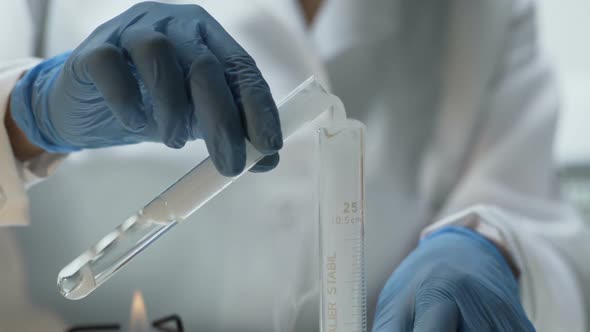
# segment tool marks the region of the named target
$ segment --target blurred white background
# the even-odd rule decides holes
[[[556,149],[556,154],[560,163],[567,164],[584,161],[590,164],[590,37],[590,0],[539,0],[539,22],[541,33],[541,39],[547,54],[554,65],[556,69],[562,92],[562,100],[563,108]]]

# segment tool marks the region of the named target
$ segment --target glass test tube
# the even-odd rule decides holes
[[[57,280],[58,289],[64,297],[75,300],[84,298],[106,281],[162,235],[195,212],[244,173],[234,177],[224,177],[217,172],[211,160],[207,158],[170,187],[88,250],[83,253],[60,271]],[[328,93],[316,79],[312,77],[300,85],[278,106],[284,140],[287,141],[292,134],[314,120],[320,118],[329,121],[346,119],[346,115],[341,102],[338,98]],[[245,173],[263,157],[253,146],[247,144],[247,156]]]
[[[367,328],[365,270],[365,227],[364,164],[364,144],[365,126],[357,121],[347,120],[339,124],[337,123],[319,130],[320,166],[319,188],[320,264],[321,296],[320,323],[322,332],[365,332]]]

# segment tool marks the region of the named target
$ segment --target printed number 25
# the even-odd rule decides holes
[[[357,213],[358,209],[357,204],[357,202],[345,202],[344,205],[344,213]]]

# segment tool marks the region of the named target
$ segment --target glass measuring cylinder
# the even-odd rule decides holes
[[[58,289],[64,297],[74,300],[84,298],[106,281],[166,232],[173,228],[176,224],[186,219],[244,173],[232,178],[220,176],[211,160],[207,158],[134,215],[65,267],[59,272],[57,280]],[[319,118],[328,121],[345,120],[346,115],[340,100],[327,92],[315,78],[310,78],[293,91],[279,106],[279,113],[285,142],[299,129]],[[246,172],[263,157],[254,147],[248,144],[247,149]]]
[[[321,332],[365,332],[367,328],[366,307],[365,259],[365,235],[364,156],[364,144],[365,126],[357,121],[347,120],[319,130],[320,167],[319,182],[320,266],[321,298],[320,302]]]

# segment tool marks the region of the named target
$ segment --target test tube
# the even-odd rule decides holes
[[[217,172],[212,161],[207,158],[136,213],[61,270],[58,275],[57,283],[60,293],[68,299],[75,300],[84,298],[109,279],[161,236],[191,215],[242,175],[243,173],[234,177],[224,177]],[[287,141],[296,131],[317,119],[321,123],[347,119],[341,102],[337,97],[328,93],[318,80],[311,77],[292,92],[278,106],[284,140]],[[246,162],[245,173],[264,156],[248,143],[246,149]]]

